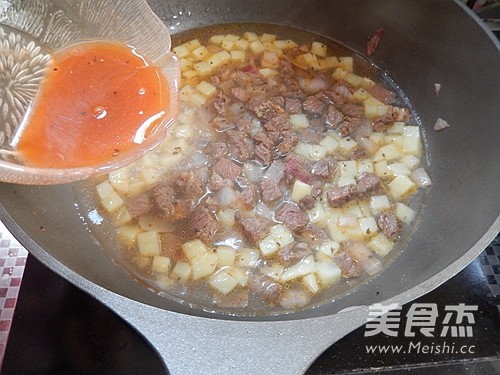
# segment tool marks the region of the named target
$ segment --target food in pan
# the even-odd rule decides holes
[[[173,50],[181,61],[182,77],[180,117],[163,144],[140,160],[95,182],[98,209],[89,211],[93,230],[106,246],[120,248],[122,259],[138,277],[158,291],[209,310],[244,311],[254,314],[297,310],[329,300],[381,271],[397,248],[403,248],[404,236],[414,223],[422,200],[416,199],[431,182],[426,172],[422,135],[408,105],[368,63],[342,46],[302,33],[295,39],[281,29],[282,34],[218,29],[187,35]]]

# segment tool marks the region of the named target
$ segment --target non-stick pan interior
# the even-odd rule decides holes
[[[497,174],[500,157],[500,105],[500,75],[499,46],[463,7],[450,1],[346,1],[313,0],[297,2],[282,0],[225,1],[203,0],[149,0],[151,7],[174,33],[215,23],[252,22],[282,24],[313,32],[342,42],[353,49],[363,52],[368,38],[380,27],[386,28],[383,40],[372,60],[390,76],[410,99],[423,124],[430,161],[429,172],[433,180],[418,227],[407,247],[389,268],[371,282],[342,299],[315,309],[293,314],[289,318],[310,317],[334,313],[346,307],[380,302],[416,287],[445,269],[468,252],[488,232],[492,237],[498,229],[500,179]],[[90,282],[132,299],[165,309],[203,316],[213,316],[152,294],[130,278],[121,268],[114,264],[88,232],[77,212],[71,186],[38,187],[0,184],[0,198],[2,219],[28,249],[52,269],[84,288]],[[452,126],[439,133],[433,130],[434,123],[439,116]],[[434,94],[434,83],[440,83],[443,87],[439,96]],[[443,281],[453,275],[450,271],[443,273]]]

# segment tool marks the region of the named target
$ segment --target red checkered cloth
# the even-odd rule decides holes
[[[16,303],[21,283],[25,265],[28,253],[14,238],[0,221],[0,367],[2,363]]]

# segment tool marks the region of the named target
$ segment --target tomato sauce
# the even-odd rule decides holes
[[[131,47],[119,43],[98,41],[77,44],[53,54],[53,59],[30,114],[25,128],[21,133],[17,147],[21,157],[27,165],[52,168],[65,168],[97,165],[108,161],[144,141],[153,128],[161,123],[168,112],[169,101],[167,83],[160,70],[152,65]]]

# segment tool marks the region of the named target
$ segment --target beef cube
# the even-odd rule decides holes
[[[360,276],[361,272],[360,266],[357,261],[352,258],[345,250],[342,250],[333,256],[334,260],[341,270],[341,276],[345,278],[358,277]]]
[[[301,163],[299,158],[292,157],[288,159],[285,169],[286,174],[289,175],[298,180],[305,183],[309,183],[311,179],[311,176],[306,166]]]
[[[204,152],[213,160],[217,160],[227,155],[228,151],[228,147],[226,143],[222,142],[212,142],[214,143],[209,143],[205,148]]]
[[[260,162],[262,165],[267,166],[271,163],[272,157],[272,153],[270,149],[266,147],[263,143],[261,143],[256,146],[254,150],[256,160]]]
[[[276,219],[281,222],[292,231],[299,231],[305,228],[309,221],[308,215],[305,212],[301,211],[299,207],[294,204],[290,203],[286,203],[277,211],[276,215]]]
[[[287,97],[284,101],[284,110],[290,114],[301,114],[302,112],[302,104],[299,98],[291,98]]]
[[[222,178],[217,172],[213,172],[213,173],[208,183],[208,187],[212,192],[218,191],[225,187],[230,187],[231,189],[234,185],[233,181],[229,179]]]
[[[149,212],[153,208],[153,204],[150,199],[147,193],[145,193],[132,200],[127,204],[127,209],[129,213],[132,218],[136,218],[140,216]]]
[[[241,172],[242,168],[230,160],[226,158],[220,158],[218,162],[213,166],[214,171],[218,174],[224,179],[235,180]]]
[[[206,243],[210,242],[214,237],[216,233],[218,228],[216,219],[212,215],[206,206],[198,206],[193,212],[189,219],[189,226],[194,233],[195,237],[198,238]]]
[[[385,211],[378,217],[377,223],[379,227],[386,236],[388,238],[391,240],[395,240],[398,237],[400,228],[399,227],[398,221],[395,215],[392,211]]]
[[[253,207],[256,205],[257,199],[257,189],[252,185],[248,185],[247,187],[242,190],[239,196],[241,201],[247,206],[249,207]]]
[[[269,149],[272,149],[274,146],[274,142],[266,135],[265,131],[260,131],[256,133],[253,138],[254,142],[262,144]]]
[[[309,210],[313,208],[315,204],[316,200],[312,195],[307,195],[300,199],[298,204],[300,209],[305,210]]]
[[[317,248],[329,238],[327,233],[321,228],[313,224],[308,224],[307,226],[299,231],[294,233],[301,241],[306,243],[312,248]]]
[[[364,197],[371,194],[375,193],[379,189],[380,185],[380,178],[372,173],[367,172],[362,175],[358,181],[357,186],[357,195],[360,197]]]
[[[333,105],[329,104],[327,108],[325,122],[325,126],[330,129],[337,129],[342,121],[344,117],[343,113]]]
[[[175,187],[176,195],[193,198],[197,198],[201,196],[204,192],[204,184],[201,178],[197,172],[193,170],[188,171],[183,171],[179,172],[176,176],[175,183]]]
[[[376,99],[384,103],[385,104],[393,104],[396,100],[396,95],[394,92],[387,89],[382,85],[378,83],[377,83],[369,90],[370,94]]]
[[[253,144],[248,138],[247,134],[242,131],[234,130],[229,130],[224,134],[226,134],[228,142],[226,142],[230,145],[231,153],[235,159],[241,162],[248,160],[252,158],[254,153],[253,148]]]
[[[228,106],[229,102],[229,98],[221,91],[219,91],[215,97],[213,101],[213,106],[215,110],[218,115],[224,116]]]
[[[216,131],[221,132],[227,131],[227,130],[235,128],[235,124],[228,121],[226,117],[218,116],[213,119],[210,122],[212,126]]]
[[[249,275],[248,284],[249,290],[253,291],[263,299],[270,305],[275,305],[279,300],[282,292],[282,288],[281,284],[274,281],[270,278],[260,274],[253,273]]]
[[[169,185],[165,183],[160,183],[154,187],[151,191],[151,196],[155,206],[161,211],[165,213],[169,217],[173,212],[174,207],[173,206],[175,195],[174,189]]]
[[[346,203],[350,200],[356,198],[357,188],[355,184],[350,184],[339,187],[332,188],[326,191],[327,201],[328,199],[328,204],[332,207],[337,208],[335,207],[340,207]]]
[[[325,108],[325,104],[316,96],[308,96],[304,102],[303,103],[303,107],[304,111],[315,115],[320,114],[322,113]]]
[[[271,118],[263,124],[264,128],[269,131],[274,132],[272,131],[280,132],[291,129],[291,125],[288,114],[281,114],[275,116]]]
[[[301,242],[293,242],[282,248],[278,252],[278,258],[282,264],[290,264],[298,261],[312,254],[313,250],[308,244]]]
[[[281,155],[285,155],[292,151],[294,149],[298,142],[298,138],[294,131],[290,131],[292,130],[287,130],[282,133],[282,137],[280,142],[278,143],[277,150],[280,156]]]
[[[265,180],[260,183],[260,186],[262,194],[262,200],[267,203],[275,201],[280,198],[281,198],[282,194],[280,189],[279,188],[277,182],[273,179],[268,179],[270,178],[266,179],[263,179]]]
[[[268,233],[271,226],[271,223],[266,219],[260,216],[253,214],[249,213],[245,215],[240,212],[241,211],[236,211],[234,216],[236,224],[240,227],[244,235],[253,245],[257,245]]]

